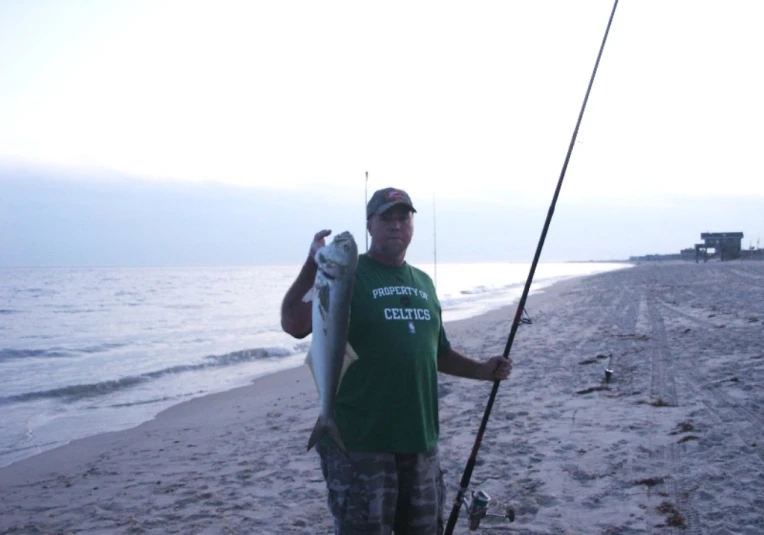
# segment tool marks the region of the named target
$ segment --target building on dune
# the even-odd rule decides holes
[[[744,236],[744,232],[707,232],[701,234],[701,240],[703,240],[703,244],[696,244],[696,261],[699,261],[700,250],[704,248],[704,254],[707,254],[708,249],[714,249],[718,254],[720,261],[740,259],[742,248],[742,240]]]
[[[680,260],[700,262],[701,260],[705,263],[711,260],[725,261],[736,260],[764,260],[764,249],[752,246],[748,249],[742,249],[743,232],[704,232],[700,234],[701,242],[695,244],[691,247],[681,249],[679,253],[661,254],[654,254],[630,257],[629,261],[635,262]]]

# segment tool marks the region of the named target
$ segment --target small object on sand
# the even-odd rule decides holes
[[[609,356],[608,361],[607,367],[606,367],[604,372],[605,374],[605,383],[609,383],[612,377],[613,373],[613,371],[611,367],[612,363],[612,352]]]

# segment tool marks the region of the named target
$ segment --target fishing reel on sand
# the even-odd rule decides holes
[[[482,490],[472,491],[471,497],[464,496],[462,500],[468,516],[469,530],[473,532],[477,530],[482,520],[487,517],[496,517],[501,518],[510,522],[514,522],[515,518],[514,510],[509,505],[505,510],[505,515],[489,513],[487,512],[491,502],[490,496]]]

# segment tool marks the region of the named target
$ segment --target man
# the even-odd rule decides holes
[[[470,359],[451,348],[442,323],[441,309],[431,277],[405,261],[406,252],[413,236],[414,207],[408,193],[397,188],[385,188],[374,193],[367,205],[367,229],[371,237],[369,253],[359,255],[352,300],[348,342],[360,358],[348,367],[337,393],[336,410],[339,427],[349,453],[345,455],[330,439],[317,444],[337,535],[373,534],[378,535],[433,535],[442,533],[445,489],[439,464],[437,445],[439,433],[437,372],[468,378],[490,381],[507,379],[511,370],[512,362],[498,355],[482,362]],[[306,263],[282,302],[281,320],[284,331],[297,338],[307,337],[312,328],[311,305],[301,299],[312,287],[317,269],[314,257],[331,231],[323,230],[315,234]]]

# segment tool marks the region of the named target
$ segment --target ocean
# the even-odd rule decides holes
[[[0,467],[86,436],[137,426],[168,407],[188,399],[249,384],[256,377],[301,365],[311,339],[295,340],[280,330],[279,313],[281,299],[299,271],[299,266],[256,266],[248,267],[40,268],[0,268]],[[528,274],[529,264],[509,263],[505,264],[450,264],[418,266],[435,278],[446,321],[465,318],[517,302]],[[541,263],[537,268],[531,292],[537,292],[560,280],[630,267],[619,263]]]

